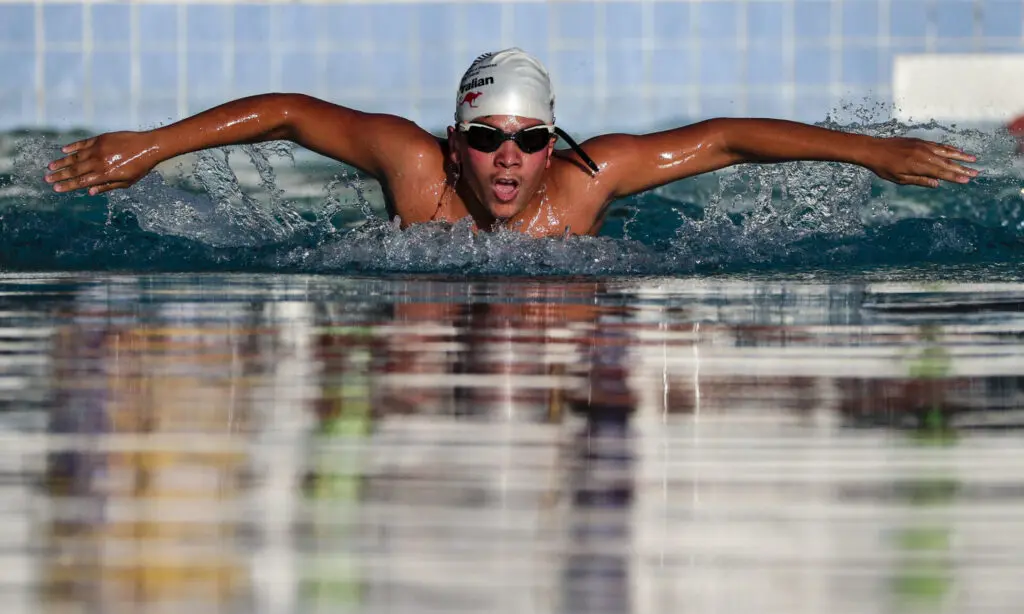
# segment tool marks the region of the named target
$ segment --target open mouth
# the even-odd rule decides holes
[[[510,202],[518,195],[519,184],[518,180],[511,178],[499,178],[494,180],[492,187],[495,197],[501,202]]]

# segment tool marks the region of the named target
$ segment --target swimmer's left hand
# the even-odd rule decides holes
[[[935,188],[939,186],[941,180],[953,183],[965,184],[979,175],[979,171],[962,165],[956,162],[976,162],[976,157],[951,146],[914,138],[897,137],[873,139],[873,145],[865,156],[864,166],[882,178],[898,184],[913,185]]]

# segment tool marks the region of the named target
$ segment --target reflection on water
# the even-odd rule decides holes
[[[1024,595],[1017,578],[1024,567],[1022,448],[1013,431],[1024,422],[1023,315],[1005,305],[1022,304],[1024,286],[930,288],[683,280],[641,281],[377,279],[283,276],[64,276],[10,275],[0,279],[2,488],[5,611],[378,612],[669,612],[830,612],[1011,611]]]

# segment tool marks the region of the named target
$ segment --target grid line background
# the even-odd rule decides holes
[[[484,51],[515,45],[539,56],[553,73],[559,120],[574,131],[640,130],[720,115],[755,115],[819,121],[840,103],[890,102],[893,58],[906,53],[1003,53],[1024,51],[1024,0],[666,0],[568,1],[550,2],[178,2],[0,2],[0,128],[35,126],[102,129],[147,127],[172,121],[237,97],[270,91],[299,91],[358,108],[400,114],[436,131],[451,119],[456,82],[467,64]]]

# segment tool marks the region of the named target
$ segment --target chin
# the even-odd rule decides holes
[[[514,202],[506,203],[497,202],[490,204],[489,209],[491,214],[496,218],[504,220],[510,218],[519,213],[522,208],[519,204]]]

